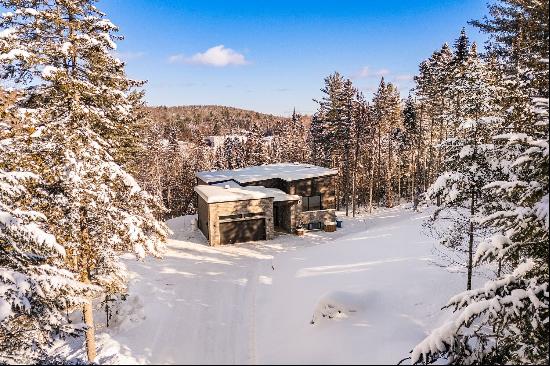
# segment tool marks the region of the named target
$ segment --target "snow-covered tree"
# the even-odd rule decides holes
[[[324,79],[325,85],[322,90],[323,96],[320,100],[316,100],[319,106],[313,118],[310,130],[313,146],[312,163],[329,167],[339,167],[340,171],[338,184],[337,207],[342,197],[346,206],[346,215],[349,210],[351,176],[352,150],[357,111],[357,91],[350,80],[335,72]]]
[[[269,153],[268,146],[263,138],[264,137],[261,132],[260,126],[254,124],[251,129],[243,145],[244,151],[245,165],[253,166],[265,164],[270,162],[270,158]]]
[[[81,335],[85,328],[84,324],[69,324],[66,313],[85,304],[96,289],[79,281],[72,272],[63,269],[63,259],[67,253],[56,240],[54,236],[43,229],[43,224],[46,219],[44,215],[36,211],[21,209],[19,202],[24,207],[24,202],[29,200],[26,184],[39,178],[29,172],[7,172],[0,169],[0,363],[25,364],[51,361],[49,350],[55,340],[69,336]]]
[[[314,157],[317,164],[328,166],[334,166],[336,156],[340,155],[344,141],[342,137],[348,134],[349,130],[346,127],[348,124],[346,116],[345,93],[345,78],[340,74],[336,72],[325,78],[325,86],[321,90],[324,96],[316,102],[319,104],[318,110],[315,115],[315,121],[311,128],[311,132],[313,135],[314,150],[318,150],[321,154]]]
[[[460,89],[462,94],[459,112],[451,112],[453,123],[456,127],[455,136],[444,140],[439,148],[445,150],[443,166],[444,170],[427,192],[428,198],[434,201],[438,200],[440,205],[427,223],[442,245],[454,249],[456,256],[451,257],[452,261],[466,266],[468,272],[466,289],[471,290],[473,267],[473,255],[480,236],[485,230],[477,223],[484,201],[483,188],[491,179],[492,162],[488,157],[493,145],[491,138],[496,124],[499,120],[494,96],[496,91],[491,83],[493,79],[490,71],[478,56],[474,43],[467,58],[467,64],[462,67],[460,78],[455,78],[456,82],[449,85],[448,89]]]
[[[424,124],[427,136],[425,136],[427,148],[424,155],[425,185],[429,185],[441,171],[443,149],[437,149],[436,155],[436,148],[447,136],[449,120],[447,115],[448,107],[450,104],[447,89],[450,76],[451,65],[453,58],[453,53],[446,42],[440,49],[432,54],[430,58],[422,62],[420,65],[419,75],[415,77],[416,85],[416,93],[418,100],[422,107],[422,114],[420,118],[426,120],[419,122]]]
[[[522,151],[515,161],[509,162],[509,180],[489,182],[484,188],[500,199],[502,210],[488,213],[479,221],[492,228],[493,234],[481,241],[474,258],[474,263],[511,263],[512,270],[493,280],[488,281],[483,287],[467,291],[451,298],[446,306],[455,309],[456,314],[453,319],[436,329],[412,350],[413,363],[431,363],[445,357],[450,363],[463,364],[546,364],[548,360],[550,335],[549,326],[549,270],[548,266],[549,190],[548,99],[534,101],[539,119],[539,126],[545,131],[537,139],[524,134],[501,134],[497,139],[506,141],[506,145],[515,151],[519,144]]]
[[[377,180],[380,181],[378,189],[379,199],[384,195],[385,197],[385,203],[388,208],[393,206],[394,191],[393,186],[394,181],[396,160],[395,149],[395,134],[402,124],[401,100],[398,89],[391,83],[386,83],[382,77],[378,89],[373,98],[373,118],[375,119],[377,128],[377,139],[378,171]],[[385,182],[385,189],[382,189],[381,181]],[[385,177],[382,179],[382,169],[384,169]]]
[[[282,162],[304,162],[308,161],[310,151],[307,145],[306,137],[308,132],[301,120],[302,117],[294,110],[290,121],[279,125],[273,137],[273,152],[272,157],[273,161]]]
[[[53,235],[47,231],[45,223],[48,219],[41,213],[30,209],[33,199],[31,192],[39,183],[40,178],[34,173],[15,170],[14,160],[9,158],[16,151],[13,142],[14,132],[7,115],[3,113],[3,119],[0,123],[0,363],[25,364],[52,361],[49,349],[53,342],[63,337],[80,335],[85,328],[83,324],[69,324],[66,313],[84,305],[96,289],[80,282],[72,272],[63,269],[66,252]]]
[[[124,73],[124,64],[113,57],[111,52],[116,47],[113,34],[118,29],[94,6],[95,0],[51,0],[2,0],[0,4],[6,11],[0,20],[0,76],[16,86],[18,97],[12,108],[29,121],[29,126],[34,132],[13,158],[23,170],[29,171],[41,177],[41,187],[44,197],[35,201],[32,207],[45,214],[47,230],[53,234],[65,251],[65,265],[83,283],[99,286],[105,294],[125,291],[127,281],[125,267],[119,259],[119,253],[129,251],[141,258],[148,253],[159,254],[162,250],[167,228],[155,218],[159,208],[154,198],[141,189],[132,176],[120,167],[124,160],[124,147],[133,144],[131,127],[135,122],[141,95],[132,90],[141,84],[128,79]],[[89,361],[93,361],[95,357],[94,324],[90,298],[83,308],[86,331],[86,343]]]
[[[402,144],[404,152],[409,152],[405,154],[400,154],[400,158],[403,160],[408,160],[409,169],[408,172],[410,201],[414,203],[414,207],[416,207],[418,202],[418,195],[419,191],[418,187],[419,183],[420,162],[422,155],[423,144],[422,127],[417,105],[413,97],[410,94],[404,104],[403,113],[403,125]],[[404,161],[405,165],[408,162]]]
[[[483,187],[486,200],[480,202],[481,210],[478,223],[488,228],[490,234],[481,240],[473,259],[475,263],[483,263],[498,268],[497,276],[482,287],[453,296],[447,305],[455,310],[454,318],[436,329],[412,350],[412,363],[432,363],[442,359],[457,364],[548,364],[550,338],[548,245],[549,217],[549,189],[548,50],[548,1],[501,0],[489,6],[491,18],[474,24],[490,34],[489,51],[491,58],[495,58],[502,73],[501,84],[504,92],[497,103],[503,112],[502,122],[492,135],[495,146],[488,155],[493,159],[496,174]]]

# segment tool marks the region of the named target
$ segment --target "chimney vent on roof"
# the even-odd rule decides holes
[[[230,189],[230,185],[227,184],[223,187],[226,189]]]

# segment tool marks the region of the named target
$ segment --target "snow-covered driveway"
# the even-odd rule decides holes
[[[431,262],[432,241],[420,233],[424,215],[399,208],[378,212],[375,216],[345,220],[344,228],[335,233],[309,233],[303,238],[285,234],[271,241],[213,248],[195,231],[190,231],[188,218],[175,219],[169,223],[175,232],[164,260],[148,259],[143,263],[127,261],[134,274],[129,293],[136,303],[133,318],[109,334],[120,346],[120,352],[141,362],[166,364],[171,363],[396,363],[407,355],[411,347],[442,320],[440,308],[450,296],[464,286],[463,275],[449,272]],[[325,317],[327,309],[341,311]]]

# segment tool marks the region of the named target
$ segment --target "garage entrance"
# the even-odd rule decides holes
[[[265,217],[260,219],[254,219],[225,222],[220,223],[220,240],[221,244],[232,244],[242,242],[266,240],[266,232]]]

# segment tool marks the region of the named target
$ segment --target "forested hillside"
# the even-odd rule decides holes
[[[269,135],[282,123],[289,120],[288,118],[225,106],[205,105],[198,105],[194,106],[173,106],[169,107],[163,106],[147,108],[151,120],[160,124],[173,124],[181,127],[180,135],[177,137],[181,140],[190,140],[197,132],[204,136],[213,135],[224,135],[236,133],[240,131],[246,130],[250,131],[254,125],[259,126],[264,134]]]

